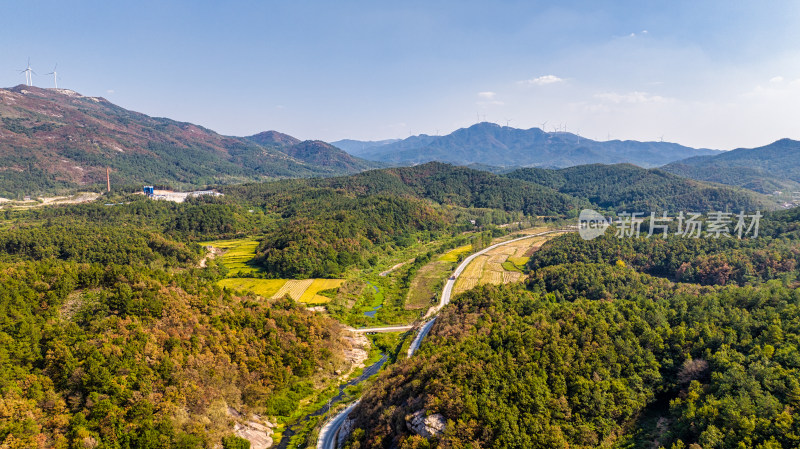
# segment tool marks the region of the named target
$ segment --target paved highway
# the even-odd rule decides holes
[[[352,409],[356,407],[360,401],[357,400],[350,405],[332,419],[321,429],[318,440],[317,447],[318,449],[323,448],[327,448],[336,449],[338,445],[337,436],[339,429],[347,418]]]
[[[458,266],[451,277],[447,280],[443,289],[439,304],[433,307],[426,313],[425,318],[431,317],[440,311],[450,300],[455,282],[469,264],[476,258],[497,247],[521,240],[554,233],[565,232],[562,230],[553,230],[524,236],[492,245],[465,258]],[[357,401],[346,408],[325,424],[320,433],[316,449],[337,449],[338,445],[336,437],[341,426],[345,421],[347,417],[359,401]],[[423,324],[408,350],[408,357],[412,356],[432,327],[436,319],[435,316]],[[404,326],[393,326],[386,328],[369,328],[369,332],[379,332],[383,329],[403,328],[400,330],[409,330]],[[353,329],[357,332],[367,332],[363,329]]]

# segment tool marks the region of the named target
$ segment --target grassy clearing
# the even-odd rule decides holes
[[[266,279],[244,278],[229,278],[218,281],[218,285],[232,289],[249,291],[261,296],[267,297],[271,297],[277,293],[288,281],[284,279]]]
[[[516,272],[522,273],[523,271],[521,268],[509,260],[507,260],[501,264],[502,267],[505,271]]]
[[[458,262],[461,255],[465,255],[473,251],[473,247],[471,244],[458,247],[450,251],[439,257],[440,262],[441,261],[454,263]]]
[[[258,268],[248,264],[255,256],[256,249],[259,243],[257,240],[249,239],[236,239],[232,240],[222,240],[199,243],[204,246],[210,246],[225,250],[225,253],[219,257],[220,263],[228,269],[228,276],[234,276],[243,273],[250,273],[258,271]]]
[[[425,308],[429,306],[438,299],[442,282],[447,278],[453,269],[453,264],[439,260],[435,260],[430,262],[419,269],[412,281],[406,299],[405,308],[409,310],[413,310]]]

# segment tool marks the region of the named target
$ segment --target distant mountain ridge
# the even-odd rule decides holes
[[[599,142],[565,132],[548,133],[536,127],[525,130],[484,122],[457,130],[445,136],[418,135],[396,142],[367,148],[358,154],[365,159],[401,165],[410,165],[433,161],[445,162],[460,165],[480,164],[497,167],[538,166],[552,168],[559,168],[596,163],[612,164],[617,163],[630,163],[646,168],[656,167],[688,157],[714,155],[720,153],[715,150],[692,148],[673,143],[663,142],[614,141]]]
[[[102,98],[88,97],[66,89],[45,89],[21,85],[10,89],[0,89],[0,197],[20,197],[24,195],[54,194],[79,188],[97,188],[105,184],[106,168],[110,169],[113,185],[152,184],[184,188],[201,187],[210,184],[221,184],[291,177],[328,176],[353,173],[381,165],[359,159],[326,144],[310,143],[300,148],[303,143],[293,137],[277,133],[262,133],[250,139],[222,135],[194,124],[153,117],[119,107]],[[259,143],[271,139],[272,144]]]
[[[705,156],[689,158],[671,163],[662,167],[665,171],[689,178],[743,187],[763,193],[771,193],[776,190],[800,191],[800,141],[782,139],[767,145],[755,148],[739,148],[713,156]]]
[[[348,139],[345,139],[333,142],[330,142],[330,144],[347,152],[355,156],[360,156],[373,150],[374,148],[400,141],[402,139],[388,139],[376,141],[363,141]]]
[[[296,159],[315,166],[345,173],[353,173],[372,168],[382,167],[384,164],[364,160],[354,156],[333,145],[317,140],[302,141],[286,134],[275,131],[267,131],[252,136],[248,136],[247,139],[266,147],[274,148]]]

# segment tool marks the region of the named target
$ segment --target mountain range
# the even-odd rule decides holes
[[[183,188],[290,177],[326,176],[353,173],[382,165],[356,158],[326,143],[317,141],[302,142],[292,137],[273,132],[273,139],[267,139],[264,133],[249,138],[224,136],[197,125],[163,118],[152,117],[119,107],[102,98],[84,96],[69,90],[19,86],[9,89],[0,89],[0,196],[17,197],[27,194],[50,194],[105,184],[106,169],[110,170],[114,185],[152,184]]]
[[[677,175],[693,179],[743,187],[762,193],[771,193],[775,191],[800,191],[800,141],[781,139],[771,144],[756,148],[740,148],[715,155],[694,157],[671,163],[663,167],[664,170]]]
[[[691,157],[717,155],[720,151],[705,149],[697,149],[666,142],[646,142],[613,140],[602,142],[589,139],[567,132],[545,132],[538,128],[518,129],[486,122],[482,122],[444,136],[417,135],[395,142],[368,142],[348,141],[347,148],[358,148],[354,153],[365,159],[399,165],[410,165],[433,161],[445,162],[459,165],[482,164],[499,167],[517,167],[536,166],[557,168],[596,163],[612,164],[617,163],[630,163],[646,168],[661,166],[679,160]]]
[[[590,164],[610,164],[627,163],[647,168],[662,166],[664,171],[633,174],[635,179],[643,179],[634,188],[644,188],[649,181],[659,185],[666,172],[686,178],[741,187],[763,193],[771,193],[776,190],[800,191],[800,142],[784,139],[763,147],[722,152],[662,142],[612,141],[600,142],[565,132],[545,132],[538,128],[517,129],[484,122],[441,136],[420,135],[401,140],[366,141],[344,140],[331,144],[316,140],[304,141],[277,131],[267,131],[246,137],[224,136],[195,124],[148,116],[122,108],[102,98],[85,96],[69,90],[19,86],[0,90],[0,197],[20,198],[24,195],[53,194],[81,189],[99,189],[105,186],[106,169],[110,171],[113,185],[131,186],[147,184],[181,189],[284,178],[337,176],[390,166],[412,165],[434,161],[466,166],[496,173],[507,173],[521,167],[562,168]],[[699,186],[684,182],[679,190],[686,191]],[[540,177],[566,176],[571,171],[553,175],[535,174]],[[578,193],[544,184],[567,194]]]

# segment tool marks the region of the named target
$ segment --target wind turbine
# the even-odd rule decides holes
[[[52,72],[45,74],[48,75],[53,75],[54,77],[54,84],[56,89],[58,88],[57,81],[57,73],[56,68],[57,70],[57,65],[56,63]]]
[[[20,73],[25,73],[26,79],[26,85],[31,86],[32,86],[32,75],[36,74],[32,69],[30,66],[30,58],[28,58],[28,64],[26,69],[22,70],[20,70]]]
[[[514,120],[512,119],[505,118],[507,119],[505,119],[506,121],[506,127],[509,127],[510,122]]]
[[[540,128],[542,131],[546,132],[545,130],[545,126],[548,122],[549,121],[544,121],[546,122],[541,123]]]

